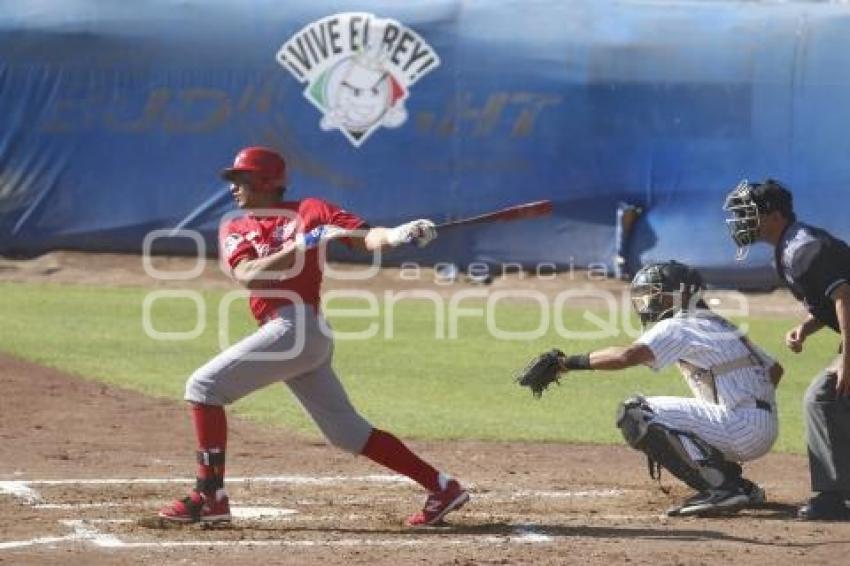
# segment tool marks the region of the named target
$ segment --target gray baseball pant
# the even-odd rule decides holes
[[[186,383],[185,400],[192,402],[213,405],[228,405],[250,393],[276,382],[284,382],[330,443],[346,451],[359,455],[374,428],[353,407],[331,364],[333,348],[330,326],[310,306],[292,305],[280,309],[278,318],[266,322],[254,333],[223,351],[193,373]]]

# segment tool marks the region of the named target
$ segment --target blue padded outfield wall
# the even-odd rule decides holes
[[[54,249],[138,251],[151,228],[198,228],[212,245],[219,217],[233,208],[225,185],[216,175],[242,145],[263,144],[283,150],[291,166],[290,197],[322,196],[360,213],[376,224],[391,224],[420,216],[443,220],[537,199],[553,199],[556,212],[549,218],[447,231],[415,260],[571,265],[614,264],[617,203],[636,204],[644,209],[624,250],[631,268],[647,260],[676,258],[702,268],[714,284],[757,286],[773,283],[767,248],[757,247],[746,263],[737,265],[720,208],[724,194],[742,178],[777,177],[793,188],[800,217],[850,237],[850,6],[840,4],[700,1],[514,0],[341,1],[307,0],[140,0],[128,3],[104,0],[0,1],[0,254],[33,255]],[[376,115],[357,115],[351,97],[370,93],[384,104]],[[189,241],[175,238],[160,251],[185,252]],[[412,256],[395,253],[386,257],[390,264]]]

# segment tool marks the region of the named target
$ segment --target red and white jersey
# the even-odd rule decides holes
[[[332,225],[347,229],[366,228],[366,222],[359,217],[328,202],[318,198],[308,198],[300,201],[285,201],[272,208],[281,211],[279,215],[255,215],[251,213],[231,220],[221,226],[219,236],[219,251],[221,259],[231,270],[242,260],[264,257],[280,249],[285,242],[293,240],[296,234],[308,232],[320,225]],[[285,279],[264,281],[263,291],[286,291],[297,294],[303,302],[318,308],[323,272],[319,259],[319,249],[315,248],[305,252],[304,262],[300,270],[293,271],[293,275]],[[252,313],[257,320],[261,321],[281,307],[294,302],[288,298],[263,297],[252,291],[249,302]]]

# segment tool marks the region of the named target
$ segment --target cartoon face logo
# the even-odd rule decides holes
[[[340,129],[358,141],[368,135],[379,126],[398,127],[406,120],[407,112],[403,104],[406,93],[399,83],[388,70],[382,67],[379,62],[360,56],[341,61],[327,73],[327,80],[321,81],[323,88],[319,91],[310,93],[316,97],[315,103],[324,109],[325,114],[320,123],[322,130]]]
[[[303,94],[323,113],[319,126],[325,131],[337,130],[343,133],[355,147],[359,147],[379,127],[398,128],[406,122],[408,114],[405,105],[410,86],[440,64],[437,55],[415,32],[393,20],[381,19],[366,13],[344,13],[328,17],[308,25],[283,45],[277,55],[277,60],[299,80],[308,84]]]
[[[384,115],[393,102],[390,98],[389,74],[385,72],[381,74],[354,63],[350,67],[340,83],[334,98],[333,110],[341,113],[344,126],[354,130],[363,131]]]

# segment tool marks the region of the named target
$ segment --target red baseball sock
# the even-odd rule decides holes
[[[197,490],[208,493],[214,493],[216,489],[223,487],[225,468],[225,451],[227,436],[227,424],[225,412],[223,407],[196,403],[191,403],[191,413],[198,444],[198,476]]]
[[[394,435],[378,429],[373,429],[361,453],[364,456],[394,471],[412,479],[431,492],[436,492],[444,488],[440,485],[439,472],[412,452]]]

